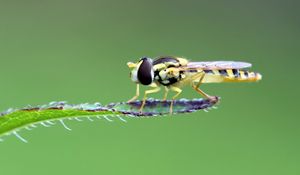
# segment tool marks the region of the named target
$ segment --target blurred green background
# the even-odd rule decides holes
[[[70,133],[59,124],[50,128],[40,127],[31,131],[20,132],[30,143],[25,145],[14,137],[5,137],[5,142],[0,144],[1,174],[13,175],[22,174],[90,174],[130,174],[211,175],[233,175],[300,174],[300,154],[299,127],[300,121],[298,112],[299,86],[299,41],[300,37],[299,6],[298,1],[271,1],[267,0],[243,1],[234,0],[224,1],[166,1],[162,0],[142,1],[132,0],[128,1],[64,0],[41,1],[31,0],[24,1],[10,0],[0,0],[0,75],[1,81],[0,92],[0,109],[4,110],[8,108],[44,104],[52,101],[65,100],[70,103],[99,102],[103,104],[127,100],[134,95],[135,87],[129,78],[129,72],[126,66],[126,61],[136,61],[142,56],[172,55],[185,57],[194,60],[239,60],[253,63],[253,69],[263,74],[263,80],[258,83],[207,84],[203,86],[203,90],[212,95],[222,96],[219,108],[208,113],[202,112],[171,117],[157,118],[129,119],[127,124],[117,121],[110,123],[103,120],[92,122],[87,121],[82,122],[68,121],[67,125],[73,129]],[[180,97],[191,98],[200,97],[188,86]],[[153,97],[160,98],[162,94]]]

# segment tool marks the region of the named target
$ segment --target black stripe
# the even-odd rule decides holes
[[[172,56],[168,57],[160,57],[156,59],[153,61],[153,65],[156,65],[161,63],[170,62],[175,63],[179,63],[179,61],[174,57],[170,57]]]
[[[232,71],[234,75],[234,76],[236,79],[239,75],[239,71],[236,69],[232,69]]]
[[[155,71],[154,73],[154,77],[158,77],[159,80],[161,80],[161,78],[159,74],[159,71]]]
[[[193,73],[194,72],[198,72],[197,69],[191,69],[187,71]]]
[[[168,79],[166,79],[170,81],[168,83],[164,83],[161,81],[159,81],[162,85],[167,86],[168,86],[177,82],[179,80],[177,78],[173,77]]]
[[[247,79],[249,75],[248,76],[248,71],[244,71],[244,74]]]
[[[209,74],[213,74],[213,71],[211,70],[204,70],[205,73]]]
[[[167,68],[175,67],[175,65],[169,65]]]
[[[179,79],[182,79],[182,75],[184,74],[184,71],[180,71],[179,74]]]
[[[228,76],[228,74],[226,70],[219,70],[219,73],[224,76]]]

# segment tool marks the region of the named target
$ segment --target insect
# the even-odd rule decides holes
[[[136,63],[130,62],[126,63],[130,70],[130,76],[132,81],[136,83],[136,95],[127,102],[131,102],[137,99],[140,93],[139,86],[140,85],[150,86],[152,89],[145,91],[142,104],[139,111],[142,112],[146,99],[149,94],[160,92],[162,85],[165,89],[163,100],[167,100],[167,95],[170,90],[175,92],[175,94],[172,98],[170,109],[170,113],[172,113],[174,100],[181,94],[182,90],[181,88],[186,85],[190,85],[193,89],[205,98],[213,98],[199,88],[201,84],[206,83],[236,82],[255,82],[261,80],[262,76],[258,73],[245,70],[243,69],[251,67],[251,63],[231,61],[218,61],[196,62],[191,62],[184,58],[167,56],[163,57],[159,57],[153,60],[147,57],[143,57]]]

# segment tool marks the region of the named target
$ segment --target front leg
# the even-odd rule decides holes
[[[139,96],[139,92],[140,92],[139,88],[139,84],[137,82],[136,89],[136,93],[134,97],[133,97],[129,100],[126,102],[129,103],[135,101]]]
[[[155,83],[152,84],[148,86],[153,87],[153,89],[149,90],[147,90],[145,91],[143,101],[141,106],[139,110],[141,113],[143,109],[147,99],[147,95],[149,94],[156,93],[160,91],[160,87]]]

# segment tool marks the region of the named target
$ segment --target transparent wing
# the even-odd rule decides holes
[[[208,61],[206,62],[190,62],[187,64],[187,68],[194,69],[214,70],[227,69],[240,69],[247,68],[252,66],[251,63],[244,62],[230,61]]]

